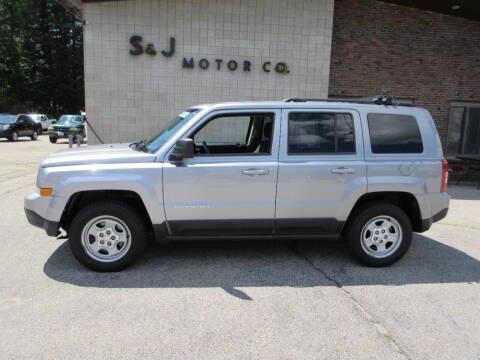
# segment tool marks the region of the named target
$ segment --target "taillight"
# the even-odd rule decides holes
[[[449,168],[448,167],[448,163],[446,159],[442,159],[442,169],[441,188],[440,192],[445,192],[447,191],[448,179],[448,172]]]

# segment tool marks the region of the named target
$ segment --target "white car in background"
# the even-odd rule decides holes
[[[29,114],[29,115],[35,122],[40,123],[41,123],[42,127],[42,132],[47,130],[48,128],[55,120],[49,119],[48,118],[45,114]]]

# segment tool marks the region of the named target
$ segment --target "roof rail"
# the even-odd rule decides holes
[[[305,98],[289,98],[282,100],[285,102],[340,102],[347,103],[366,104],[387,105],[396,106],[400,106],[413,107],[414,105],[409,103],[405,103],[393,101],[393,97],[391,96],[381,95],[383,96],[377,96],[370,100],[353,100],[331,99]]]

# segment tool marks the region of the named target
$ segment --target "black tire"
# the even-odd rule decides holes
[[[73,254],[78,261],[89,269],[100,272],[111,272],[123,270],[132,264],[141,254],[146,246],[147,236],[146,224],[133,208],[121,202],[115,201],[100,201],[87,206],[83,208],[75,215],[68,231],[70,247]],[[131,234],[130,247],[124,255],[120,259],[110,262],[105,262],[99,261],[90,256],[82,243],[82,233],[84,228],[90,220],[102,215],[111,216],[118,218],[126,224]]]
[[[17,141],[19,136],[17,131],[13,131],[11,136],[7,139],[10,141],[16,142]]]
[[[344,234],[344,238],[347,244],[350,254],[357,260],[364,265],[374,267],[379,267],[391,265],[403,257],[411,243],[413,233],[411,221],[402,209],[397,206],[390,203],[382,202],[371,202],[363,206],[352,214]],[[367,253],[362,244],[362,231],[368,222],[378,216],[387,216],[393,218],[400,226],[402,234],[402,238],[400,243],[396,249],[392,253],[385,257],[378,258]]]
[[[31,139],[32,141],[36,141],[38,138],[38,134],[37,130],[34,130],[32,136],[31,134]]]
[[[49,139],[51,143],[56,143],[57,142],[57,138],[55,137],[51,137],[50,135]]]

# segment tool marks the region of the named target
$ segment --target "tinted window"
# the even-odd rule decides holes
[[[447,153],[450,155],[462,155],[469,154],[476,155],[480,154],[480,104],[476,103],[468,103],[464,104],[457,104],[451,107],[448,131]]]
[[[419,153],[423,152],[423,146],[421,137],[416,118],[408,115],[386,114],[368,114],[368,122],[370,137],[372,152],[388,154],[393,153]]]
[[[336,114],[336,129],[337,147],[336,152],[341,153],[351,153],[355,152],[354,132],[353,119],[350,114]]]
[[[288,133],[288,154],[312,154],[345,153],[355,153],[355,148],[353,118],[350,114],[311,112],[294,112],[289,114]]]
[[[465,135],[464,154],[480,154],[480,108],[470,108],[468,115],[468,121],[466,122],[465,131],[466,137]]]

